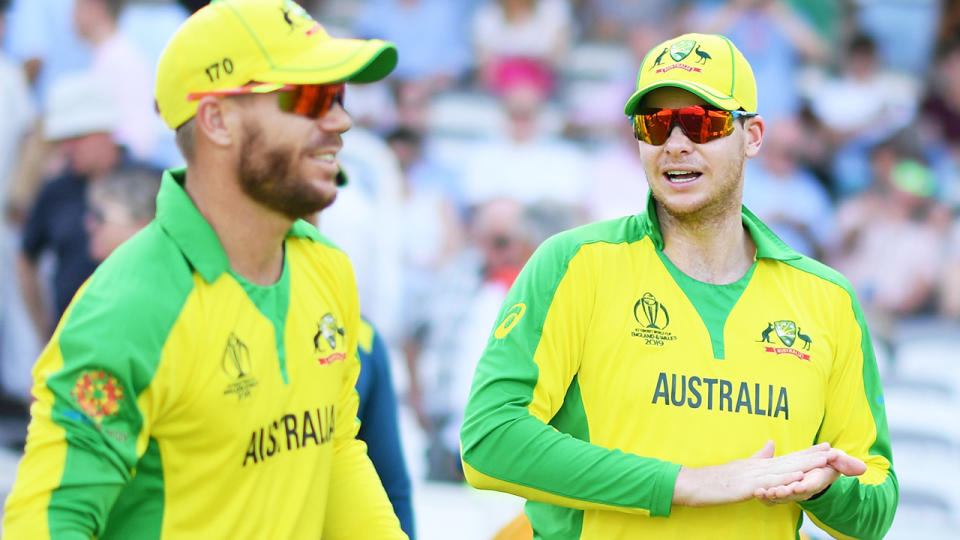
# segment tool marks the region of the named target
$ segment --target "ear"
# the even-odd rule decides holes
[[[229,116],[233,113],[224,101],[212,96],[206,96],[200,99],[195,117],[196,131],[203,136],[199,138],[205,139],[214,145],[220,147],[228,147],[232,145],[234,139],[231,127],[231,120]]]
[[[745,136],[745,157],[750,158],[755,157],[759,152],[765,132],[765,124],[764,120],[760,115],[746,119],[744,124]]]

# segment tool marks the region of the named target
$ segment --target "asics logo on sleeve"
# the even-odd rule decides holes
[[[500,325],[496,329],[493,336],[498,339],[504,338],[517,325],[524,315],[526,310],[526,305],[523,303],[516,303],[507,310],[507,313]]]

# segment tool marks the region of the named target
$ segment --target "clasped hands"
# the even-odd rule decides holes
[[[685,506],[707,506],[739,502],[755,498],[769,505],[773,505],[806,500],[826,489],[840,476],[859,476],[867,470],[864,462],[824,443],[774,458],[774,441],[767,441],[763,447],[749,458],[731,461],[720,465],[690,468],[682,467],[678,475],[674,490],[673,503]]]

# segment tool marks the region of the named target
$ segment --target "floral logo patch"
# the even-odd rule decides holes
[[[119,410],[120,404],[124,398],[123,389],[114,377],[108,374],[103,369],[92,371],[85,371],[77,379],[71,394],[76,400],[81,410],[98,424],[105,418],[115,415]]]

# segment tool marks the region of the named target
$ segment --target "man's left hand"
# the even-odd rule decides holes
[[[777,504],[796,502],[806,500],[825,490],[840,476],[858,476],[866,472],[866,465],[862,460],[848,455],[840,449],[835,448],[830,450],[833,455],[825,466],[805,472],[803,479],[786,485],[769,488],[758,488],[753,495],[762,502],[770,506]]]

